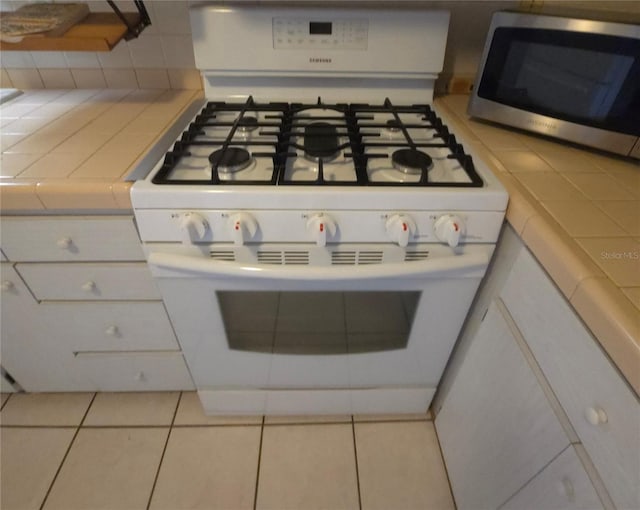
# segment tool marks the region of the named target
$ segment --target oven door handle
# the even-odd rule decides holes
[[[488,265],[491,254],[490,250],[478,252],[400,263],[335,266],[303,266],[259,264],[252,265],[170,253],[154,252],[148,255],[148,262],[154,272],[158,276],[177,276],[192,277],[197,276],[223,279],[234,278],[259,280],[302,281],[348,281],[398,279],[422,277],[451,276],[482,276]]]

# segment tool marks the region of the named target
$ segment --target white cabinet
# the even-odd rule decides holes
[[[553,509],[600,508],[626,510],[640,508],[640,402],[570,305],[514,232],[507,226],[494,264],[481,289],[434,401],[435,423],[458,509]],[[542,393],[555,415],[555,423],[537,437],[531,430],[539,420],[549,418],[548,413],[541,415],[539,398]],[[572,447],[556,443],[549,446],[558,426],[562,427]]]
[[[132,216],[105,216],[75,217],[2,217],[2,251],[9,260],[2,263],[4,288],[2,303],[2,367],[27,391],[128,391],[193,389],[193,384],[155,283],[146,264]]]
[[[493,303],[489,309],[452,385],[444,406],[436,418],[436,425],[458,510],[497,508],[516,492],[569,445],[569,441],[519,346],[498,304]]]
[[[567,302],[545,275],[531,254],[524,249],[518,257],[502,291],[501,296],[525,338],[541,369],[570,420],[587,452],[596,465],[614,503],[621,509],[640,509],[640,403]]]
[[[602,504],[577,454],[574,446],[569,446],[549,465],[503,506],[499,510],[557,510],[561,509],[572,510],[599,510],[603,508]]]

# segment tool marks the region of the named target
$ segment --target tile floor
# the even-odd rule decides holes
[[[0,509],[5,510],[51,509],[70,510],[117,510],[250,509],[305,510],[374,509],[397,510],[424,509],[455,509],[433,424],[426,415],[363,417],[356,416],[215,418],[203,416],[196,393],[166,392],[162,393],[95,393],[3,394],[0,415]]]

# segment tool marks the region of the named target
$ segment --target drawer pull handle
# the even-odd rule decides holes
[[[14,287],[14,285],[12,281],[6,280],[1,283],[1,290],[4,291],[9,291],[13,289]]]
[[[71,245],[73,240],[69,237],[63,237],[58,240],[56,244],[59,248],[64,249],[68,249]]]
[[[96,290],[96,285],[94,281],[88,281],[82,285],[82,289],[87,292],[92,292]]]
[[[135,377],[135,381],[140,382],[144,382],[147,380],[146,377],[145,373],[142,371],[141,371],[137,373]]]
[[[109,336],[115,337],[119,337],[120,336],[120,332],[118,327],[114,325],[110,326],[105,330],[105,333]]]
[[[590,407],[585,410],[585,417],[589,423],[595,426],[603,424],[608,422],[608,417],[606,413],[603,409],[599,408]]]

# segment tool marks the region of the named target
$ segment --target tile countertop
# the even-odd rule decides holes
[[[604,350],[618,367],[636,393],[640,396],[640,162],[580,149],[571,145],[471,119],[465,114],[469,96],[453,95],[437,99],[435,105],[455,133],[481,157],[485,160],[507,189],[510,196],[507,219],[552,278],[599,341]]]
[[[2,213],[13,214],[42,211],[86,211],[131,210],[129,191],[132,183],[123,180],[126,175],[138,166],[148,152],[175,121],[203,93],[198,90],[93,89],[89,90],[76,89],[72,90],[30,90],[0,106],[0,138],[2,154],[0,164],[0,209]]]

